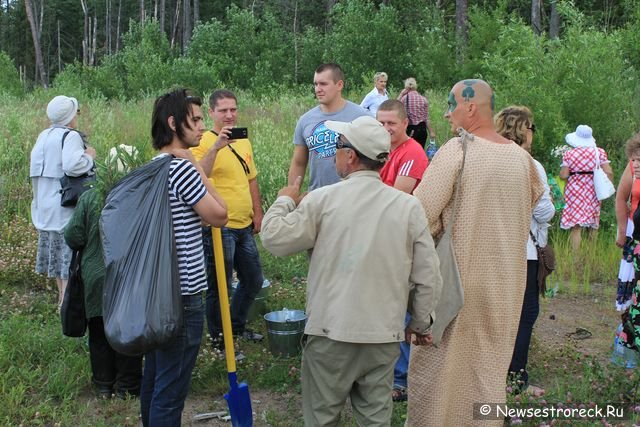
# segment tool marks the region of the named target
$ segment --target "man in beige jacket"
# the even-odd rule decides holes
[[[430,327],[434,310],[442,287],[438,260],[423,209],[415,198],[382,183],[379,172],[390,151],[390,136],[382,125],[372,117],[364,116],[350,123],[327,121],[325,126],[341,135],[337,141],[336,166],[341,182],[317,189],[302,198],[299,193],[302,178],[298,176],[293,185],[283,188],[263,219],[261,235],[263,245],[275,256],[284,256],[313,248],[309,267],[306,312],[308,316],[305,332],[308,338],[304,348],[302,367],[303,414],[306,426],[336,425],[347,397],[351,399],[354,415],[359,425],[389,426],[392,412],[391,394],[394,364],[399,354],[399,342],[407,337],[420,346],[431,342]],[[404,331],[404,318],[411,291],[413,310],[408,328]]]

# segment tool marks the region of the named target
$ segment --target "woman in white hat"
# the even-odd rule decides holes
[[[76,129],[79,110],[78,102],[74,97],[56,96],[47,105],[47,115],[51,123],[50,127],[41,132],[31,152],[30,165],[30,176],[32,181],[33,195],[31,210],[32,221],[38,232],[38,244],[36,266],[36,272],[56,279],[58,290],[58,308],[61,305],[65,290],[71,256],[71,250],[66,244],[63,237],[64,228],[73,213],[74,207],[61,207],[60,180],[63,175],[80,176],[93,170],[96,153],[94,148],[86,146],[82,135]]]
[[[581,241],[581,227],[591,228],[593,233],[599,226],[600,209],[601,203],[596,196],[593,178],[593,172],[598,162],[609,179],[613,182],[613,173],[605,150],[596,146],[591,127],[584,125],[579,125],[575,132],[566,135],[565,139],[568,144],[574,148],[564,154],[559,177],[568,181],[565,188],[565,199],[566,205],[563,211],[560,225],[562,229],[571,229],[570,239],[574,251],[578,251]]]

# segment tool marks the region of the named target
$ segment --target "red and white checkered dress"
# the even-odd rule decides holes
[[[593,174],[576,174],[576,172],[587,172],[592,171],[596,167],[595,150],[591,147],[587,148],[575,148],[566,152],[563,157],[562,167],[568,167],[572,174],[569,177],[565,189],[565,199],[566,205],[563,211],[560,226],[564,229],[568,229],[577,225],[585,227],[598,228],[601,202],[597,199],[593,182]],[[601,148],[597,148],[599,155],[600,164],[609,163],[606,152]]]

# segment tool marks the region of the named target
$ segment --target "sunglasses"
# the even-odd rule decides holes
[[[336,143],[336,148],[339,149],[351,149],[355,151],[357,151],[354,146],[349,143],[344,137],[340,137]]]
[[[535,133],[536,131],[536,125],[532,123],[530,127],[526,128],[532,131],[532,133]]]

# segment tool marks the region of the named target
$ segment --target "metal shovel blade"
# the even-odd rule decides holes
[[[238,385],[235,371],[228,373],[230,386],[229,392],[224,395],[225,400],[227,400],[232,424],[233,427],[249,427],[253,426],[253,415],[251,405],[251,401],[248,386],[245,382]]]

